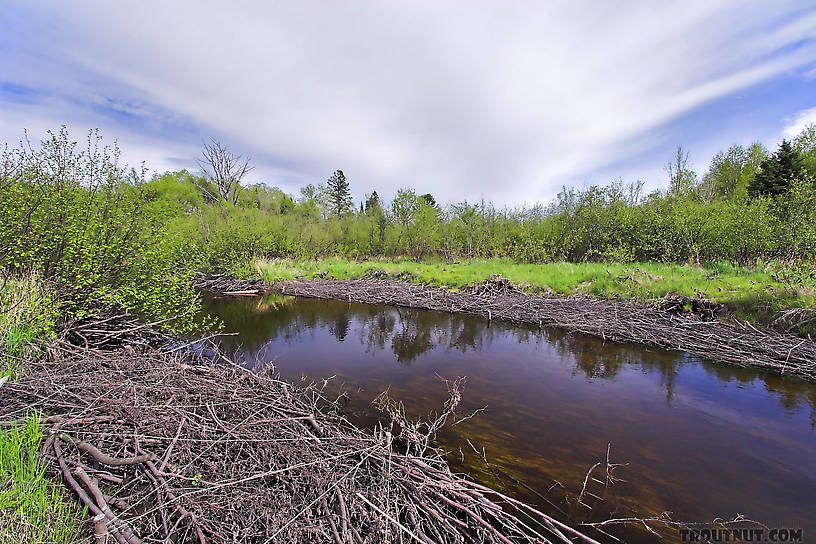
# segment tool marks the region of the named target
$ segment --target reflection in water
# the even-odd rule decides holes
[[[688,355],[614,343],[562,331],[492,323],[464,316],[399,308],[272,296],[207,301],[207,311],[225,321],[227,330],[241,333],[223,340],[248,365],[272,363],[285,378],[338,376],[338,386],[350,391],[349,409],[361,425],[372,425],[377,420],[368,403],[385,388],[415,416],[440,407],[446,391],[437,377],[468,376],[461,410],[465,412],[487,406],[487,411],[446,431],[438,438],[450,452],[453,467],[488,482],[496,482],[467,444],[468,439],[485,450],[492,463],[538,489],[547,490],[556,482],[578,490],[588,467],[603,458],[610,441],[615,460],[630,462],[609,503],[645,515],[670,510],[677,518],[704,521],[741,514],[779,526],[801,526],[816,535],[816,407],[816,385],[804,381],[732,366],[708,364]]]

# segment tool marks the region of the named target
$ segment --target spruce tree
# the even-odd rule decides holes
[[[783,140],[778,149],[772,156],[763,161],[759,171],[754,177],[749,188],[749,192],[752,197],[760,195],[780,195],[787,191],[792,181],[805,175],[805,167],[800,153],[787,140]]]
[[[342,170],[336,170],[327,181],[327,194],[330,209],[332,214],[339,216],[351,210],[352,206],[352,200],[350,190],[350,186]]]
[[[381,206],[378,194],[376,190],[366,199],[365,205],[365,213],[373,213],[381,211]]]

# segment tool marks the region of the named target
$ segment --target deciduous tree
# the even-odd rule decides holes
[[[208,195],[214,198],[216,196],[226,202],[234,205],[238,202],[241,181],[254,167],[250,165],[250,160],[229,150],[227,146],[215,139],[211,139],[209,143],[205,142],[202,151],[202,157],[198,160],[198,164],[202,171],[206,180],[212,185],[217,195]],[[210,192],[209,188],[201,187],[206,192]]]

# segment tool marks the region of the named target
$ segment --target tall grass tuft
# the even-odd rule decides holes
[[[36,354],[41,348],[42,344],[52,336],[56,309],[56,301],[53,293],[34,271],[23,275],[11,276],[4,273],[0,279],[0,378],[13,372],[26,358]]]
[[[0,544],[37,544],[75,542],[78,522],[84,514],[82,509],[75,503],[69,500],[64,489],[56,485],[47,478],[44,466],[40,463],[38,452],[43,439],[43,431],[38,417],[34,414],[28,417],[22,425],[0,426]]]

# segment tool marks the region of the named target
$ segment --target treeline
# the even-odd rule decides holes
[[[164,203],[173,219],[172,231],[185,233],[215,267],[228,269],[246,261],[248,256],[317,258],[333,254],[359,258],[404,255],[417,258],[433,255],[449,258],[508,257],[525,262],[570,261],[729,261],[745,265],[772,259],[799,260],[812,258],[816,250],[816,129],[813,125],[792,141],[784,141],[773,154],[757,143],[746,148],[736,145],[714,157],[707,172],[700,177],[688,167],[688,156],[680,147],[666,168],[670,181],[668,189],[644,195],[644,183],[616,181],[606,186],[592,186],[582,189],[564,188],[552,202],[514,209],[500,208],[489,202],[462,202],[440,207],[431,194],[420,194],[411,188],[399,189],[391,202],[383,202],[375,190],[356,206],[352,201],[349,183],[339,169],[323,185],[306,185],[296,197],[266,185],[235,186],[235,194],[226,198],[213,198],[218,191],[208,187],[218,182],[213,176],[194,176],[187,172],[165,173],[142,186],[152,205]]]
[[[524,262],[571,261],[730,261],[744,265],[770,259],[813,260],[816,248],[816,129],[813,125],[791,141],[785,141],[772,154],[759,144],[732,147],[714,157],[707,172],[700,177],[688,167],[688,156],[681,148],[667,165],[669,189],[644,194],[644,183],[616,181],[606,186],[562,190],[552,202],[514,209],[500,208],[488,202],[462,202],[441,207],[431,194],[421,194],[410,188],[398,190],[393,200],[385,203],[374,190],[362,203],[352,203],[349,181],[339,169],[323,184],[305,186],[294,196],[271,186],[241,184],[251,164],[216,141],[206,145],[201,160],[201,173],[171,172],[151,177],[120,165],[118,149],[105,146],[94,131],[83,146],[71,141],[64,127],[35,146],[26,140],[18,147],[6,147],[0,160],[0,269],[6,273],[32,270],[64,287],[66,303],[78,311],[90,305],[112,304],[152,315],[169,315],[181,306],[196,306],[188,287],[190,276],[203,269],[240,270],[255,258],[343,256],[357,258],[406,255],[417,258],[433,255],[447,258],[508,257]]]

